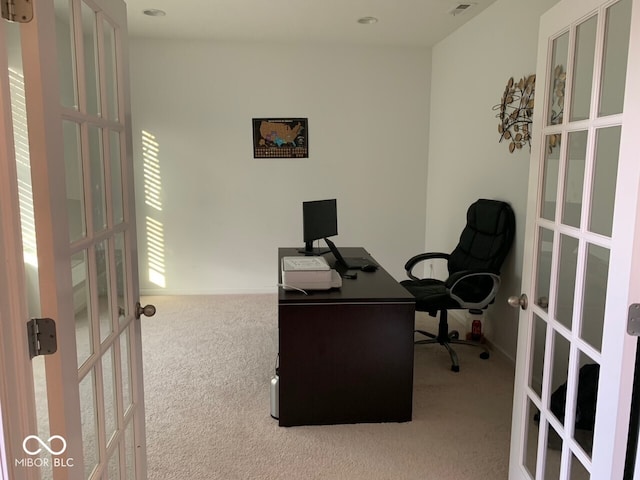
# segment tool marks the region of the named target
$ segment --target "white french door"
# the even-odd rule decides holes
[[[10,333],[13,347],[0,358],[0,368],[6,383],[0,387],[5,445],[4,462],[10,478],[97,479],[146,479],[146,455],[140,326],[137,307],[138,289],[126,22],[126,6],[122,0],[34,0],[32,21],[18,25],[2,21],[3,51],[0,57],[2,97],[11,99],[11,105],[3,105],[3,113],[10,112],[12,127],[0,130],[10,148],[3,166],[2,223],[1,242],[10,266],[16,264],[14,280],[0,296],[13,309],[0,309],[1,331]],[[17,347],[26,336],[26,321],[31,317],[51,318],[57,323],[57,352],[30,360],[27,346]],[[30,368],[21,383],[11,371]],[[0,286],[11,282],[0,275]]]
[[[520,316],[509,479],[623,479],[637,339],[626,332],[629,305],[640,302],[640,161],[640,62],[640,0],[562,0],[541,17],[539,39],[534,129],[536,141],[532,148],[522,289],[529,303]]]

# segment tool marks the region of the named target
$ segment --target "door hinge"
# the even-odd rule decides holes
[[[628,314],[627,331],[629,335],[636,336],[640,336],[640,304],[631,304],[629,307]]]
[[[35,318],[27,322],[28,339],[29,349],[31,358],[42,355],[51,355],[57,351],[57,342],[55,321],[49,318]]]
[[[30,22],[33,18],[33,0],[0,0],[2,18],[13,22],[24,23]]]

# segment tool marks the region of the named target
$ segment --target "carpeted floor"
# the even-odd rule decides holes
[[[273,295],[251,295],[146,297],[143,302],[156,304],[158,312],[153,318],[143,318],[143,339],[149,480],[321,479],[478,480],[507,478],[513,382],[513,367],[497,354],[487,361],[478,358],[479,350],[461,346],[456,349],[460,358],[461,372],[451,373],[448,353],[440,346],[415,346],[413,422],[398,424],[367,424],[282,428],[270,417],[269,388],[277,354],[277,296]],[[434,324],[435,320],[425,316],[416,321],[422,327]]]

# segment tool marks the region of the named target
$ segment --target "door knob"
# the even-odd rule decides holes
[[[135,311],[135,315],[136,319],[140,319],[141,316],[144,315],[148,317],[154,316],[156,312],[156,308],[155,306],[150,304],[143,307],[141,306],[140,302],[137,302],[136,305]]]
[[[510,296],[507,301],[509,305],[515,308],[516,308],[520,307],[522,310],[526,310],[528,306],[528,300],[527,296],[524,293],[519,296]]]

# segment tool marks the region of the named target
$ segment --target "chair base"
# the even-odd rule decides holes
[[[463,340],[458,339],[459,335],[457,331],[452,331],[445,334],[435,335],[429,332],[422,330],[416,330],[414,331],[430,338],[428,339],[414,341],[414,344],[440,344],[446,348],[449,353],[452,363],[451,370],[454,372],[459,372],[459,363],[457,354],[451,346],[451,344],[472,346],[481,348],[483,351],[480,355],[480,359],[488,359],[490,354],[486,346],[478,342]]]

